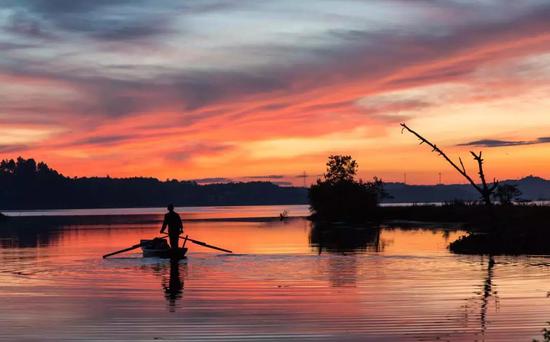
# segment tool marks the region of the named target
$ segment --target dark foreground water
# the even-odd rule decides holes
[[[223,208],[225,220],[187,222],[186,230],[193,238],[234,250],[235,254],[227,255],[192,245],[188,260],[176,264],[153,258],[143,259],[137,251],[104,260],[100,255],[137,243],[139,239],[157,236],[159,224],[153,220],[109,223],[77,224],[72,220],[66,224],[41,218],[3,225],[0,234],[0,339],[12,341],[104,340],[130,341],[142,340],[321,341],[530,341],[534,338],[543,340],[541,331],[550,319],[550,258],[542,256],[522,257],[495,257],[491,262],[488,257],[451,255],[445,247],[464,232],[439,229],[368,228],[363,230],[343,228],[330,232],[311,226],[309,222],[296,217],[285,222],[257,218],[278,214],[282,207],[251,208],[249,216],[245,208]],[[210,208],[202,218],[200,210],[189,215],[195,219],[216,217]],[[290,214],[297,214],[304,207],[288,207]],[[254,215],[254,220],[238,219]]]

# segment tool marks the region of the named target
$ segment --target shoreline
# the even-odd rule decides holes
[[[6,216],[5,223],[12,223],[16,225],[23,224],[30,224],[39,222],[43,224],[87,225],[98,225],[103,224],[107,225],[128,224],[160,224],[163,220],[164,214],[127,214],[125,215],[73,215],[75,216],[63,215],[56,216],[50,215],[46,216]],[[259,216],[257,217],[195,217],[184,217],[184,224],[187,222],[265,222],[280,221],[280,217],[274,216]],[[285,218],[284,220],[307,219],[307,216],[294,216]]]

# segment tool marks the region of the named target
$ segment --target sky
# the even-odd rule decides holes
[[[360,178],[368,179],[376,175],[386,181],[404,181],[417,184],[437,184],[440,172],[444,183],[464,182],[444,161],[409,134],[401,132],[399,123],[405,122],[457,159],[460,155],[473,175],[477,171],[468,151],[484,151],[488,178],[517,178],[532,174],[550,178],[550,1],[535,0],[381,0],[275,0],[187,0],[131,1],[97,0],[0,0],[0,158],[21,156],[44,161],[67,176],[150,176],[162,179],[243,180],[270,180],[301,185],[304,171],[309,183],[322,173],[329,154],[350,154],[358,161]]]

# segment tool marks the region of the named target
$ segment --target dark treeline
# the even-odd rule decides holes
[[[18,158],[17,160],[3,160],[0,164],[0,209],[6,210],[15,209],[89,208],[130,207],[163,206],[170,202],[178,206],[235,205],[270,204],[307,204],[307,190],[302,188],[288,187],[281,187],[269,182],[254,182],[200,185],[192,181],[179,181],[175,180],[161,181],[157,179],[140,177],[128,178],[93,177],[69,178],[48,167],[45,163],[29,159]]]

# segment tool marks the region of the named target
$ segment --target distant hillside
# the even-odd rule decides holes
[[[170,202],[178,206],[241,205],[308,204],[307,189],[299,187],[284,187],[268,182],[253,182],[200,185],[193,181],[183,181],[173,180],[161,181],[157,179],[140,177],[128,178],[95,177],[72,178],[66,177],[42,163],[37,163],[32,158],[0,161],[0,210],[94,208],[163,206]],[[478,200],[480,195],[469,185],[408,185],[401,183],[385,183],[384,188],[393,197],[384,201],[389,203],[422,202],[443,202],[457,199],[466,200]],[[531,200],[550,199],[550,181],[538,177],[530,176],[516,181],[508,180],[503,183],[517,184],[523,194],[521,198]]]
[[[393,197],[385,201],[391,203],[414,202],[440,202],[451,201],[456,199],[465,200],[475,200],[479,199],[479,195],[475,189],[470,185],[466,184],[440,185],[408,185],[401,183],[385,183],[385,190]],[[531,176],[516,180],[505,180],[500,183],[516,184],[522,193],[521,198],[528,200],[539,200],[550,199],[550,181],[538,177]]]
[[[302,204],[307,202],[307,190],[303,188],[282,187],[269,182],[255,182],[200,185],[192,181],[181,181],[173,180],[163,181],[153,178],[112,178],[108,177],[74,178],[65,177],[43,163],[37,163],[32,159],[19,158],[15,160],[5,160],[0,163],[0,210],[37,209],[135,207],[164,206],[168,203],[173,203],[178,206],[238,205]]]

